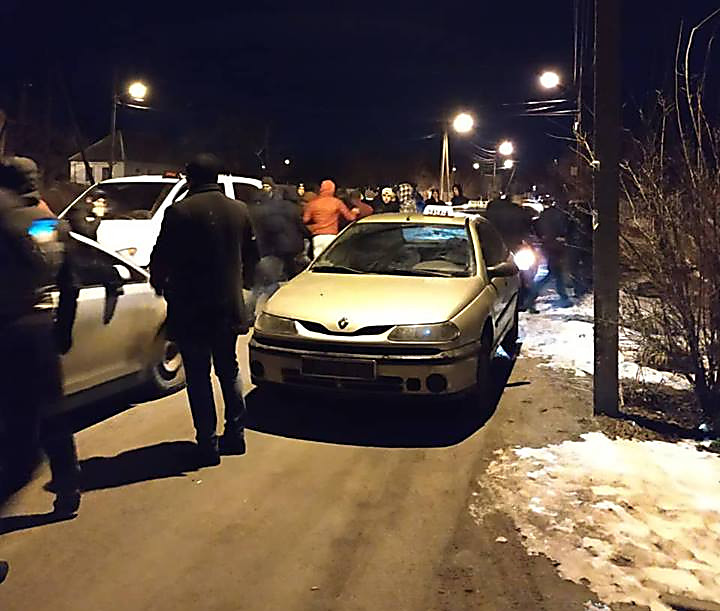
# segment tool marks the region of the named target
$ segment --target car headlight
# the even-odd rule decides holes
[[[460,336],[460,331],[454,323],[450,322],[422,325],[408,325],[398,326],[389,334],[388,338],[390,341],[407,342],[445,342],[453,340]]]
[[[255,323],[255,329],[263,333],[275,335],[297,335],[297,332],[295,322],[291,319],[280,317],[265,313],[262,313],[257,319]]]
[[[132,257],[136,255],[138,250],[136,247],[130,247],[128,248],[122,249],[117,251],[121,256],[128,257]]]
[[[532,268],[536,262],[536,256],[533,250],[528,247],[523,247],[514,254],[514,261],[519,270],[526,271]]]

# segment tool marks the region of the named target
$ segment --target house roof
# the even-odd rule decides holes
[[[171,167],[178,164],[177,155],[172,152],[177,149],[170,142],[158,135],[138,133],[125,133],[119,130],[116,132],[114,161],[128,161],[165,164]],[[93,162],[101,161],[106,162],[110,161],[111,144],[112,138],[110,134],[84,149],[88,161]],[[82,161],[82,154],[78,152],[70,157],[68,161]]]

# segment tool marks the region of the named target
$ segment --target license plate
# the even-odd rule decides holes
[[[302,375],[340,378],[346,378],[370,380],[376,378],[375,367],[375,362],[371,360],[347,360],[304,358],[302,360]]]

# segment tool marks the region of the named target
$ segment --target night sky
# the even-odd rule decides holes
[[[5,0],[1,9],[3,56],[14,60],[1,63],[0,104],[17,115],[22,84],[33,83],[27,115],[41,117],[48,75],[66,82],[81,131],[90,142],[108,133],[113,70],[122,82],[138,76],[152,87],[152,111],[121,110],[119,125],[124,130],[153,131],[188,144],[228,152],[245,174],[261,174],[256,152],[268,144],[270,165],[280,173],[284,156],[294,159],[289,178],[333,176],[358,181],[391,179],[395,174],[439,165],[441,122],[462,107],[473,110],[479,122],[471,141],[453,143],[454,160],[461,172],[470,170],[474,144],[491,148],[501,137],[514,139],[525,173],[538,172],[567,146],[547,134],[568,135],[569,121],[519,117],[506,104],[542,97],[536,86],[538,71],[550,67],[572,77],[574,0],[415,4],[376,4],[364,2],[320,6],[297,2],[254,3],[253,8],[200,2],[195,8],[148,8],[149,3],[54,3],[48,6]],[[671,75],[674,44],[681,17],[693,23],[720,5],[717,1],[667,2],[627,0],[623,17],[623,75],[627,107],[642,105]],[[52,121],[61,128],[70,122],[58,89],[55,93]],[[591,77],[591,55],[588,51],[585,76]]]

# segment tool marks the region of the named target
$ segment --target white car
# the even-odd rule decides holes
[[[187,181],[183,176],[169,175],[150,175],[109,179],[93,185],[72,202],[59,216],[73,220],[72,212],[79,210],[90,224],[97,224],[97,241],[106,248],[122,255],[142,267],[148,267],[152,250],[159,234],[165,211],[172,204],[183,199],[188,193]],[[254,200],[261,186],[261,180],[222,174],[217,180],[228,197],[249,203]]]
[[[72,333],[73,341],[71,349],[62,359],[63,378],[65,399],[64,409],[70,409],[132,389],[144,391],[137,396],[141,400],[169,394],[184,387],[185,377],[181,358],[175,344],[165,337],[166,305],[164,299],[157,296],[148,281],[150,277],[146,271],[87,238],[73,233],[68,248],[72,257],[74,275],[79,288],[77,311]],[[58,304],[59,294],[56,290],[52,295],[55,308]]]

